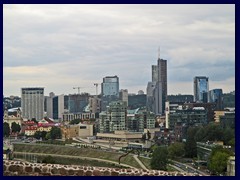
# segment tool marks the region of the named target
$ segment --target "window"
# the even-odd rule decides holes
[[[87,129],[87,127],[85,126],[80,126],[80,129]]]

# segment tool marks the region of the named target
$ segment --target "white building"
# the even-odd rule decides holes
[[[21,100],[22,114],[23,118],[32,119],[32,118],[36,118],[36,120],[39,120],[43,118],[44,114],[44,88],[39,87],[35,87],[33,88],[22,88],[21,91]]]

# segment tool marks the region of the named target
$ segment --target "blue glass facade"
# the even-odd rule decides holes
[[[216,110],[223,110],[223,97],[222,93],[223,95],[222,89],[212,89],[214,90],[210,90],[208,96],[208,102],[212,103],[216,103]]]
[[[208,77],[200,76],[202,77],[195,77],[194,80],[194,101],[196,102],[200,102],[207,103],[208,101]]]

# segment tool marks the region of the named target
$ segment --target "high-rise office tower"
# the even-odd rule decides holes
[[[157,63],[159,63],[156,65],[152,65],[152,82],[148,82],[147,91],[147,109],[154,112],[155,114],[160,115],[164,114],[165,110],[165,103],[167,99],[167,60],[160,59],[160,49],[159,51],[159,55]]]
[[[164,60],[159,58],[158,61],[158,80],[156,85],[157,93],[158,91],[157,95],[155,90],[155,98],[157,102],[156,105],[156,114],[164,114],[165,112],[165,103],[167,99],[167,60]]]
[[[44,113],[44,88],[37,87],[35,88],[22,88],[21,91],[21,99],[22,114],[23,118],[32,119],[32,118],[36,118],[36,120],[40,120],[43,119]]]
[[[101,84],[102,96],[117,96],[118,98],[119,94],[119,78],[116,76],[107,76],[103,78],[103,83]]]
[[[64,112],[64,95],[55,96],[55,94],[51,92],[47,98],[47,117],[58,120],[61,120],[62,119],[62,115]]]
[[[208,92],[209,88],[208,77],[202,76],[198,76],[194,77],[194,101],[197,102],[207,103],[208,101]]]
[[[214,90],[210,90],[208,94],[208,102],[212,103],[216,103],[216,110],[223,110],[223,96],[222,89],[212,89]]]

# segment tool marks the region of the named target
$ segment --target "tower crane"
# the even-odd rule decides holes
[[[78,89],[78,94],[80,94],[80,88],[83,88],[81,87],[73,87],[73,89]]]

